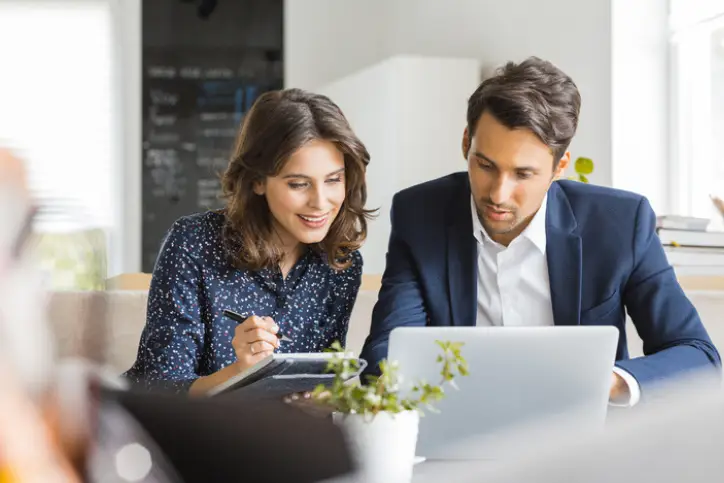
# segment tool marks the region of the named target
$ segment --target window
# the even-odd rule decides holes
[[[70,0],[62,2],[26,0],[2,0],[0,4],[0,134],[0,144],[7,145],[23,158],[27,164],[32,189],[39,202],[52,208],[40,221],[39,230],[53,232],[92,229],[103,232],[106,246],[116,221],[114,201],[115,185],[114,127],[113,66],[111,5],[105,0]],[[76,212],[62,219],[56,215],[60,212],[68,213],[71,205]]]
[[[724,198],[724,2],[707,0],[672,0],[670,16],[672,59],[672,152],[673,168],[672,179],[673,209],[679,214],[714,218],[720,227],[722,222],[710,198],[710,194]]]

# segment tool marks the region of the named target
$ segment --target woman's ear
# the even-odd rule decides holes
[[[260,195],[260,196],[265,194],[265,181],[256,181],[253,186],[253,190],[255,194]]]

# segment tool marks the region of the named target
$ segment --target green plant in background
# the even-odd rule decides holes
[[[442,352],[437,358],[437,362],[442,364],[440,382],[436,386],[421,380],[413,386],[411,396],[404,398],[399,394],[401,381],[397,373],[398,369],[397,363],[384,360],[380,363],[381,376],[377,377],[370,376],[367,385],[361,385],[358,381],[346,382],[352,374],[359,370],[359,361],[344,353],[344,350],[339,342],[335,342],[328,351],[337,353],[328,363],[328,371],[335,374],[331,385],[318,385],[312,393],[312,399],[331,408],[340,413],[359,414],[372,416],[381,412],[397,413],[412,410],[420,411],[423,405],[430,410],[434,410],[431,404],[442,399],[445,395],[444,388],[446,384],[456,389],[455,376],[466,376],[468,372],[468,365],[461,353],[462,342],[448,342],[436,341]]]
[[[37,258],[41,268],[47,275],[50,289],[57,291],[78,290],[83,291],[104,290],[107,273],[106,256],[106,235],[102,229],[87,229],[63,232],[40,232],[34,234],[33,240]]]
[[[575,160],[574,164],[575,176],[569,176],[568,179],[577,181],[585,183],[589,183],[588,177],[594,170],[594,162],[590,158],[580,157]]]

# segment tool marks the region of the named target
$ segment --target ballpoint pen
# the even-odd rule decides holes
[[[228,309],[224,309],[223,314],[227,317],[240,323],[244,322],[248,318],[244,316]],[[279,340],[289,342],[293,342],[293,340],[284,334],[279,330],[276,334]]]

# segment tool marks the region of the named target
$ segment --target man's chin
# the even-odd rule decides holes
[[[501,222],[497,223],[488,223],[483,225],[486,232],[489,236],[504,235],[514,231],[517,225],[515,223],[507,222]]]

